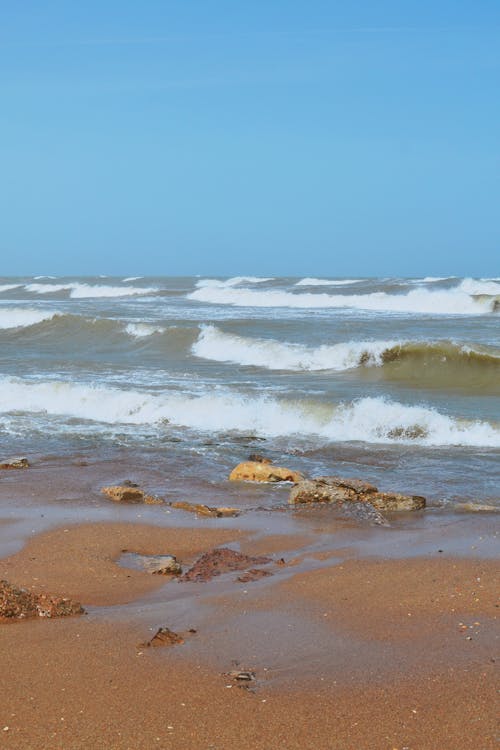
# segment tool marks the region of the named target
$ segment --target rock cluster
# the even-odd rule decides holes
[[[415,495],[404,495],[397,493],[391,493],[379,492],[375,486],[361,480],[340,478],[335,476],[326,476],[301,481],[290,491],[289,504],[296,504],[318,502],[325,502],[341,504],[349,502],[368,503],[377,510],[388,511],[411,511],[423,509],[426,503],[425,498]]]
[[[80,604],[67,598],[51,596],[46,594],[36,594],[16,587],[4,580],[0,580],[0,619],[20,619],[36,617],[42,617],[49,618],[83,614],[84,610]]]

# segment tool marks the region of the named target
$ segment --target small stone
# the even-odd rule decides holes
[[[152,638],[147,642],[139,645],[142,647],[158,647],[180,645],[184,643],[184,639],[178,634],[166,627],[160,627]]]
[[[6,459],[0,462],[0,470],[9,470],[24,469],[29,468],[30,465],[27,458],[23,457],[16,457],[12,458]]]

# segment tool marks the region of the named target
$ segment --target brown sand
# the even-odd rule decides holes
[[[494,657],[491,648],[498,571],[492,562],[433,558],[402,560],[353,560],[303,572],[300,567],[274,566],[273,576],[255,584],[224,583],[176,584],[175,592],[204,590],[203,602],[189,610],[189,617],[198,616],[201,629],[182,645],[163,649],[138,649],[137,644],[146,640],[159,625],[172,626],[171,618],[180,620],[166,588],[160,623],[157,610],[142,606],[140,616],[126,620],[118,603],[129,602],[165,582],[145,573],[120,568],[113,562],[124,548],[145,554],[172,553],[186,560],[215,545],[242,538],[237,531],[166,529],[130,524],[91,524],[44,533],[0,564],[0,575],[14,582],[78,598],[85,604],[109,605],[84,617],[50,621],[29,621],[0,625],[2,692],[0,728],[2,747],[28,750],[44,747],[62,749],[148,750],[152,748],[234,750],[243,746],[252,750],[405,750],[489,750],[495,746]],[[221,673],[231,668],[231,658],[250,643],[253,650],[274,653],[273,626],[282,634],[285,671],[279,680],[258,669],[255,693],[243,690]],[[363,673],[363,658],[380,648],[383,656],[378,675],[371,669]],[[300,623],[301,638],[287,642],[287,622]],[[305,661],[314,653],[325,662],[323,669],[311,669]],[[292,538],[282,540],[284,550],[293,546]],[[423,658],[426,645],[433,658]]]

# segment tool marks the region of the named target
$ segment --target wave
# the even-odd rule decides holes
[[[478,280],[470,278],[464,278],[457,288],[471,295],[500,295],[500,284],[493,280],[481,279]]]
[[[44,321],[52,320],[56,316],[60,314],[56,311],[46,311],[24,308],[5,308],[0,310],[0,329],[12,329],[24,327],[30,327],[38,324]]]
[[[410,406],[378,398],[363,398],[349,403],[329,404],[307,401],[288,401],[264,396],[254,397],[231,390],[194,396],[176,392],[162,394],[62,382],[34,382],[13,378],[1,378],[0,383],[0,412],[7,413],[17,412],[68,417],[105,424],[151,425],[165,422],[202,431],[244,431],[268,437],[292,436],[315,437],[332,442],[358,441],[373,443],[406,443],[430,446],[455,446],[500,447],[500,427],[488,422],[456,419],[424,406]]]
[[[233,287],[243,283],[248,283],[255,284],[274,280],[272,277],[239,276],[237,276],[225,280],[215,279],[201,279],[197,281],[195,286],[198,288],[210,287],[215,288],[222,288]]]
[[[226,333],[211,325],[204,325],[197,340],[193,345],[191,351],[196,356],[222,362],[233,362],[241,365],[262,367],[272,370],[306,371],[325,370],[347,370],[363,365],[377,365],[382,364],[384,353],[399,344],[395,341],[354,341],[316,347],[309,347],[299,344],[281,342],[271,339],[254,339]]]
[[[339,279],[333,280],[314,278],[307,277],[302,279],[295,284],[295,286],[337,286],[348,285],[361,282],[361,279]]]
[[[114,297],[145,295],[151,294],[158,291],[158,288],[149,287],[145,287],[97,285],[92,285],[84,283],[72,282],[73,283],[53,284],[38,284],[34,283],[25,285],[26,291],[38,294],[52,294],[64,291],[69,291],[69,297],[78,299],[87,298]]]
[[[305,371],[343,371],[359,368],[368,369],[370,378],[406,382],[418,387],[450,388],[459,387],[480,390],[484,393],[500,393],[500,350],[490,346],[458,343],[451,341],[392,341],[388,340],[352,341],[314,347],[268,339],[258,339],[227,333],[211,325],[204,325],[191,348],[192,354],[205,359],[265,368],[270,370]]]
[[[123,283],[139,280],[143,278],[142,276],[130,276],[132,277],[127,277],[123,279]]]
[[[451,315],[462,314],[473,315],[490,313],[498,309],[500,298],[486,294],[473,296],[459,287],[447,290],[430,290],[422,288],[413,289],[405,294],[389,294],[385,292],[376,292],[365,294],[358,294],[296,293],[273,289],[263,291],[244,288],[238,289],[204,286],[187,295],[188,299],[206,303],[248,307],[284,307],[301,309],[324,308],[351,308],[379,312],[412,313],[442,315]]]

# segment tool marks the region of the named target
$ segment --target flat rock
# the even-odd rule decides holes
[[[234,481],[278,482],[287,481],[297,483],[304,479],[302,474],[284,467],[279,467],[269,463],[265,463],[261,461],[247,461],[240,464],[233,469],[229,476],[229,480]]]
[[[170,504],[170,507],[195,513],[199,515],[213,517],[235,517],[239,515],[238,509],[227,507],[214,507],[201,504],[197,504],[184,501],[177,501]]]
[[[353,479],[347,479],[335,476],[327,476],[300,481],[291,491],[289,497],[289,504],[321,502],[344,504],[351,502],[366,502],[379,511],[403,511],[418,510],[424,508],[426,503],[425,498],[415,495],[405,495],[397,493],[389,493],[379,492],[375,486],[361,480]]]
[[[0,470],[9,470],[24,469],[29,468],[30,465],[28,459],[24,457],[15,457],[12,458],[0,460]]]
[[[84,610],[80,604],[67,598],[53,596],[46,594],[35,594],[24,589],[18,588],[4,580],[0,580],[0,619],[21,619],[37,617],[51,618],[82,614]]]
[[[124,503],[164,504],[164,501],[160,498],[147,494],[142,490],[131,483],[122,485],[103,487],[100,491],[115,502]]]
[[[273,562],[271,558],[262,556],[254,557],[248,556],[228,548],[217,548],[201,556],[196,562],[181,578],[182,581],[191,581],[206,582],[219,575],[229,572],[247,569],[251,566],[264,565]]]

